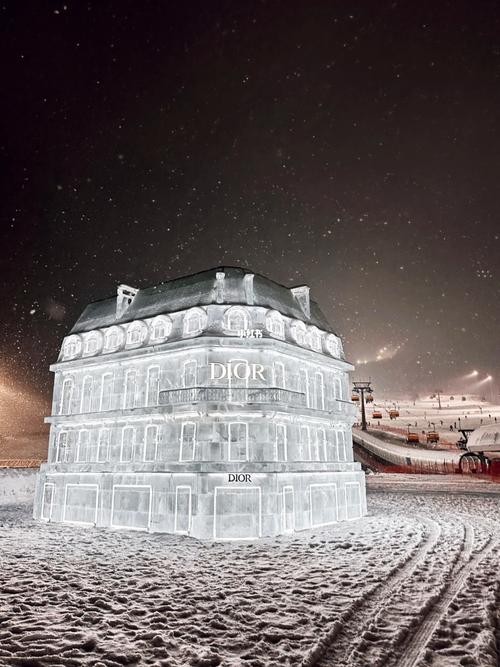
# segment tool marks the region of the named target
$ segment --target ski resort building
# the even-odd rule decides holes
[[[360,518],[366,511],[364,477],[359,464],[353,461],[351,428],[356,410],[349,400],[349,364],[344,359],[342,345],[305,286],[289,288],[239,268],[218,268],[143,289],[119,285],[116,296],[88,305],[63,343],[58,361],[50,368],[55,374],[48,460],[39,473],[34,510],[35,517],[46,521],[185,534],[204,539],[250,539],[330,525],[342,520]]]

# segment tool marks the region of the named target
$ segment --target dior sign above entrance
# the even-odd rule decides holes
[[[264,365],[257,363],[249,363],[241,361],[230,362],[232,361],[226,363],[216,362],[209,363],[211,380],[234,379],[245,380],[249,379],[254,380],[261,380],[265,382],[264,371]]]

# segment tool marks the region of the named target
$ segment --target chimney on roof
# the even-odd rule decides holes
[[[135,297],[139,289],[122,284],[118,286],[117,291],[116,314],[116,318],[120,318],[130,305]]]
[[[304,285],[291,288],[291,291],[294,297],[299,304],[306,317],[310,319],[310,288]]]
[[[219,271],[216,274],[216,303],[224,303],[224,288],[225,272]]]
[[[245,274],[243,281],[244,283],[245,298],[248,305],[253,305],[254,301],[254,290],[253,288],[254,274]]]

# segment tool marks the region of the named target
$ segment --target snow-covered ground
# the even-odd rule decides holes
[[[391,478],[379,476],[379,490],[369,492],[369,517],[289,537],[265,539],[257,543],[211,544],[176,536],[89,529],[33,523],[28,506],[0,508],[0,664],[29,667],[153,665],[162,667],[261,666],[294,665],[305,667],[377,666],[492,667],[499,664],[500,495],[431,494],[419,475],[420,492],[400,493],[389,491]]]
[[[423,440],[422,431],[437,429],[442,439],[454,443],[460,438],[459,428],[476,428],[483,424],[500,422],[500,406],[480,400],[478,397],[467,395],[464,402],[460,394],[455,394],[452,401],[449,394],[441,395],[441,410],[436,399],[424,398],[414,401],[406,400],[395,397],[388,398],[381,400],[376,395],[373,403],[367,405],[367,419],[373,427],[380,423],[383,428],[387,426],[407,430],[410,423],[410,430],[418,432]],[[398,418],[390,420],[389,415],[389,410],[394,407],[398,408],[400,414]],[[372,414],[377,409],[383,413],[383,419],[373,419]]]

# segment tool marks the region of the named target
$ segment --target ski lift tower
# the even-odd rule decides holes
[[[361,395],[361,406],[362,428],[363,431],[367,431],[366,417],[365,406],[365,393],[373,394],[373,389],[371,386],[371,378],[367,381],[353,381],[353,392]]]

